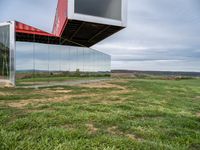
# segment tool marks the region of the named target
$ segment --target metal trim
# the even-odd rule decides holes
[[[16,63],[16,43],[15,28],[15,21],[11,21],[10,24],[10,81],[11,81],[14,86],[15,84],[15,79]]]

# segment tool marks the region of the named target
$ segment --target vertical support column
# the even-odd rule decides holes
[[[15,53],[16,48],[15,35],[15,22],[13,21],[9,21],[11,22],[0,23],[0,80],[3,82],[8,82],[14,85],[15,87],[15,72],[16,68]]]
[[[49,35],[48,37],[48,63],[47,61],[48,65],[48,85],[50,82],[50,75],[51,77],[50,72],[50,63],[49,65],[50,61],[50,44]]]
[[[35,33],[33,36],[33,82],[35,82],[35,72],[36,74],[35,65]]]
[[[59,40],[59,71],[58,72],[60,76],[62,71],[61,70],[61,53],[62,49],[61,45],[62,41],[61,43],[61,37]]]
[[[9,62],[10,68],[10,76],[9,78],[11,79],[9,79],[14,86],[15,86],[16,82],[15,84],[16,74],[16,42],[15,27],[15,21],[11,21],[10,24],[10,60],[9,58],[10,64]]]

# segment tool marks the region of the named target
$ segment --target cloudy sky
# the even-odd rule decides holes
[[[94,46],[93,48],[100,50],[109,54],[112,56],[112,69],[148,70],[184,71],[200,71],[200,0],[129,0],[128,7],[128,27],[122,31]],[[46,31],[51,32],[55,13],[57,0],[0,0],[0,22],[10,20],[17,20],[37,27]]]

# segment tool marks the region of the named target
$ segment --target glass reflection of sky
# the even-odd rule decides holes
[[[110,72],[110,65],[111,57],[108,55],[92,49],[88,48],[77,47],[69,46],[53,45],[25,42],[16,42],[16,70],[19,71],[29,71],[33,70],[42,71],[76,71],[78,68],[80,71],[89,72]]]

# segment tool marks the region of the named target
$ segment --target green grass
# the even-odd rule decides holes
[[[70,86],[52,87],[37,89],[26,89],[22,88],[16,89],[0,89],[0,149],[15,150],[28,149],[67,150],[113,150],[118,149],[122,150],[133,149],[173,149],[177,150],[192,149],[200,149],[200,79],[179,80],[133,79],[115,79],[107,82],[109,86],[105,87],[101,85],[92,87]],[[27,101],[26,105],[18,106],[16,104],[22,104]],[[69,91],[67,93],[59,91]]]
[[[76,81],[87,80],[102,79],[108,79],[111,77],[102,77],[104,76],[96,77],[91,77],[93,76],[89,77],[69,77],[65,76],[67,77],[39,77],[31,78],[17,79],[16,81],[16,85],[19,86],[25,86],[29,85],[27,86],[36,85],[42,85],[50,83],[71,81]]]

